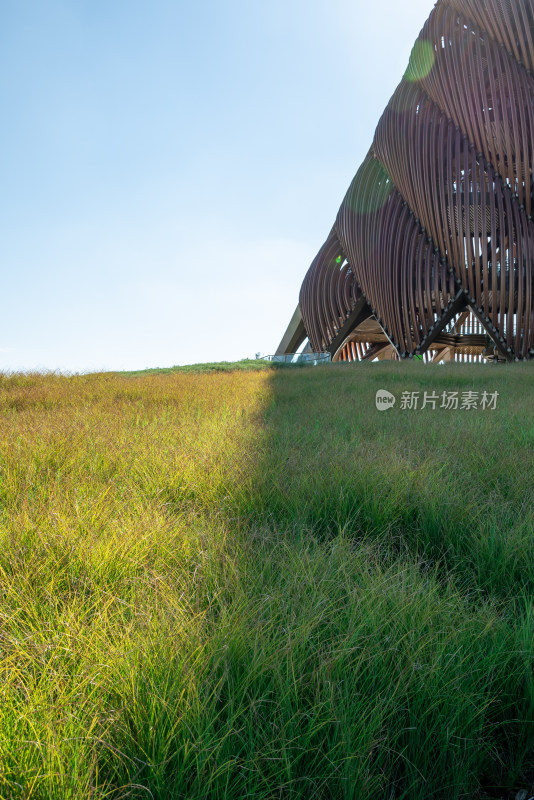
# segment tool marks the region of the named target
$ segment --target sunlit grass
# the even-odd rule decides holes
[[[531,370],[526,366],[479,368],[389,364],[221,373],[63,376],[17,375],[0,378],[0,796],[4,798],[295,798],[459,798],[473,795],[480,783],[521,788],[533,763],[534,727],[534,590],[532,464],[534,425]],[[375,410],[376,390],[467,389],[500,391],[496,412]]]

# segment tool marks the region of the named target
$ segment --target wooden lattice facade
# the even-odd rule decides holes
[[[347,191],[329,236],[312,263],[302,285],[299,301],[303,329],[314,351],[329,350],[335,359],[362,360],[422,355],[426,361],[452,360],[523,359],[534,356],[534,185],[534,0],[438,0],[413,48],[407,71],[380,119],[371,148]]]

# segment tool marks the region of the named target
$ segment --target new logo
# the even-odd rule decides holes
[[[384,411],[393,408],[396,400],[395,396],[389,392],[385,390],[378,390],[376,393],[376,408],[380,411]]]

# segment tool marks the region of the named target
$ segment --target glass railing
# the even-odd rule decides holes
[[[287,364],[303,364],[316,365],[321,363],[327,363],[331,361],[331,354],[328,352],[313,353],[308,352],[304,353],[292,353],[280,355],[272,355],[260,356],[260,359],[276,363]]]

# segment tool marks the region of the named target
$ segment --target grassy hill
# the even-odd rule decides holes
[[[207,800],[315,798],[329,800],[513,797],[532,780],[534,733],[534,497],[533,492],[534,374],[530,365],[491,366],[387,364],[219,372],[0,377],[0,798],[141,798]],[[442,409],[443,392],[477,393],[477,409]],[[402,409],[402,392],[427,392],[426,408]],[[377,412],[374,394],[384,388],[397,397],[393,410]],[[480,407],[483,393],[499,392],[495,409]]]
[[[273,365],[261,359],[243,359],[235,362],[212,362],[160,368],[151,368],[143,370],[133,371],[125,371],[118,374],[124,377],[129,376],[133,376],[137,377],[160,374],[169,374],[178,372],[183,373],[192,373],[201,374],[205,373],[218,372],[262,370]]]

